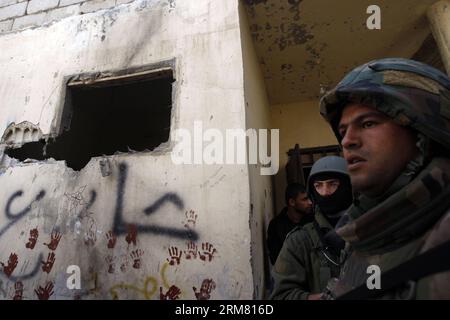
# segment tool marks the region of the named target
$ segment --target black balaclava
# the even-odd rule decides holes
[[[339,213],[349,207],[352,203],[353,198],[351,185],[349,177],[343,174],[332,172],[325,172],[314,175],[310,182],[310,196],[314,204],[318,206],[320,210],[333,225],[338,221],[340,217]],[[324,197],[317,192],[314,187],[314,182],[317,181],[329,180],[332,179],[340,179],[340,185],[332,195]]]

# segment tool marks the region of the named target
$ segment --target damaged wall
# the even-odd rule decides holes
[[[153,152],[121,153],[110,156],[92,158],[82,170],[75,171],[67,167],[64,161],[49,160],[18,163],[3,153],[0,174],[0,261],[5,264],[0,273],[0,298],[47,299],[251,299],[254,295],[250,251],[251,236],[249,224],[250,197],[248,167],[244,165],[173,165],[170,155],[174,143],[168,142]],[[221,129],[246,127],[242,59],[237,1],[200,0],[196,1],[137,1],[107,10],[67,18],[49,26],[4,34],[0,39],[0,134],[20,144],[28,140],[18,127],[31,127],[31,140],[58,135],[66,91],[66,82],[71,76],[84,73],[126,69],[154,64],[164,61],[174,61],[174,77],[171,122],[171,136],[176,128],[192,129],[193,121],[201,120],[205,129],[211,127]],[[68,265],[78,265],[81,269],[82,281],[80,290],[69,290],[66,286]],[[12,135],[6,133],[15,128]]]
[[[267,298],[266,289],[266,281],[269,281],[269,266],[267,257],[266,242],[266,230],[273,213],[271,176],[264,176],[260,174],[261,164],[249,164],[250,197],[250,224],[252,236],[251,249],[251,255],[253,270],[253,275],[255,290],[254,297],[258,299]],[[270,115],[269,104],[263,78],[251,37],[245,10],[242,5],[239,7],[241,36],[243,54],[244,72],[244,87],[246,107],[246,124],[247,128],[263,129],[270,129]],[[269,154],[274,154],[272,153],[269,148]]]

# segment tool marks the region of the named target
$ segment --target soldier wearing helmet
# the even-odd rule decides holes
[[[332,90],[321,99],[320,106],[321,113],[331,126],[342,146],[353,188],[357,195],[347,213],[350,221],[336,231],[346,242],[345,261],[339,278],[330,281],[325,294],[326,298],[351,299],[380,298],[385,299],[450,299],[450,185],[450,79],[443,73],[425,64],[410,60],[397,58],[389,58],[369,62],[353,70]],[[369,288],[369,268],[375,264],[381,272],[379,286]]]
[[[313,165],[307,184],[308,192],[314,206],[314,221],[303,226],[295,228],[286,238],[273,270],[274,289],[270,299],[305,299],[312,300],[319,299],[330,278],[338,276],[340,268],[340,253],[344,243],[341,238],[336,235],[334,228],[337,224],[341,225],[342,218],[345,211],[350,205],[352,201],[352,191],[345,161],[342,157],[328,156],[319,160]]]

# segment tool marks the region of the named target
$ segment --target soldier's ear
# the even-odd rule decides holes
[[[288,205],[292,207],[296,206],[295,205],[295,199],[290,198],[288,201]]]

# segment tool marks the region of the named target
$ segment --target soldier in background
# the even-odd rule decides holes
[[[348,212],[350,221],[336,232],[348,242],[345,252],[347,257],[339,278],[329,282],[325,297],[331,299],[364,299],[368,298],[389,299],[450,299],[450,79],[444,74],[428,65],[407,59],[390,58],[373,61],[358,67],[352,71],[332,90],[323,97],[320,104],[321,113],[331,126],[342,146],[354,190],[359,193]],[[376,265],[381,272],[379,284],[375,289],[368,286],[369,265]]]
[[[339,275],[340,267],[340,255],[344,242],[336,235],[334,228],[343,216],[346,209],[352,204],[352,191],[345,161],[342,157],[328,156],[320,159],[313,164],[308,181],[308,193],[314,205],[314,221],[302,227],[297,227],[287,236],[282,249],[273,269],[274,289],[270,299],[288,299],[317,300],[321,297],[321,293],[325,288],[329,279]]]
[[[292,231],[297,226],[302,226],[312,221],[312,204],[303,185],[296,183],[290,183],[285,190],[285,197],[286,205],[278,215],[270,221],[268,229],[268,236],[267,241],[269,253],[269,258],[273,266],[283,245],[285,239],[288,233]]]

